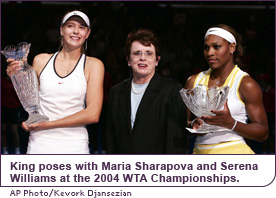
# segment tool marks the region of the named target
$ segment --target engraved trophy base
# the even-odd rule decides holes
[[[26,125],[28,126],[28,125],[37,123],[42,122],[49,121],[49,118],[46,116],[39,114],[40,113],[36,111],[31,113],[30,113],[28,118],[25,122]]]

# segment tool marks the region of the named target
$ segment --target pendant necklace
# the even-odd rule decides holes
[[[225,80],[225,78],[222,78],[224,79],[218,80],[216,81],[216,85],[220,85],[219,84],[224,82]]]
[[[63,62],[64,60],[65,59],[61,60],[60,56],[59,58],[59,62],[61,62],[61,63],[64,68],[66,72],[66,75],[68,75],[70,70],[68,69],[67,68],[64,64]]]
[[[215,84],[218,85],[222,82],[224,82],[225,78],[223,78],[219,80],[216,80]]]
[[[66,75],[70,74],[69,73],[69,71],[65,66],[63,62],[64,61],[59,61],[61,62],[63,66],[66,71]]]

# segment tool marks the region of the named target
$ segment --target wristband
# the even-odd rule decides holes
[[[237,120],[235,120],[235,122],[231,130],[232,132],[234,130],[237,124]]]

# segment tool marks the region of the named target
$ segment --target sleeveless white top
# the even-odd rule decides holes
[[[85,62],[86,58],[85,54],[82,54],[73,71],[63,78],[56,73],[55,66],[55,61],[59,52],[56,52],[50,59],[42,71],[39,77],[40,85],[40,103],[43,113],[48,116],[50,121],[57,120],[68,116],[78,112],[85,108],[85,100],[87,87],[87,83],[84,72]],[[27,154],[68,154],[89,154],[88,139],[88,134],[86,126],[79,126],[77,127],[70,127],[49,129],[30,133]]]
[[[245,124],[247,120],[247,116],[244,103],[241,99],[239,93],[239,88],[241,81],[244,76],[248,75],[247,73],[242,71],[238,66],[235,66],[234,68],[227,78],[223,86],[224,86],[228,85],[230,88],[228,96],[228,101],[227,103],[232,117],[236,120]],[[243,137],[234,131],[225,128],[225,131],[210,133],[207,134],[203,136],[198,136],[195,143],[198,144],[215,144],[223,142],[238,140],[244,141]],[[209,70],[204,71],[198,74],[198,76],[197,76],[193,87],[197,86],[199,84],[203,84],[207,86],[209,81],[210,75],[212,71],[210,67]]]

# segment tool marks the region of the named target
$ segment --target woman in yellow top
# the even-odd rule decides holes
[[[245,142],[243,138],[259,141],[265,141],[268,135],[268,128],[267,119],[262,99],[262,93],[260,88],[256,81],[238,67],[240,54],[241,56],[243,52],[243,48],[241,45],[239,36],[234,29],[226,25],[222,24],[208,29],[205,35],[204,42],[204,56],[210,67],[208,70],[189,77],[185,85],[185,89],[191,89],[199,84],[204,84],[209,88],[213,86],[229,86],[230,90],[223,110],[218,111],[212,110],[215,116],[204,116],[195,119],[191,112],[188,112],[188,124],[194,129],[200,128],[203,121],[208,124],[224,127],[224,131],[202,134],[197,136],[194,149],[194,154],[255,154]]]

